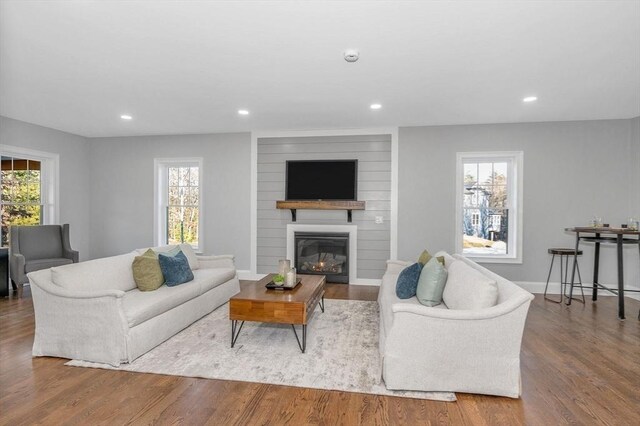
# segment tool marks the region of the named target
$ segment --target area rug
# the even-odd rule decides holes
[[[230,347],[231,329],[228,313],[228,305],[224,305],[133,362],[116,368],[108,365],[75,360],[65,363],[70,366],[101,368],[125,371],[240,381],[413,398],[446,401],[456,401],[455,393],[446,392],[388,391],[381,378],[381,365],[378,349],[379,316],[377,302],[326,300],[324,314],[318,307],[308,327],[306,353],[301,353],[290,325],[283,325],[245,322],[234,348]]]

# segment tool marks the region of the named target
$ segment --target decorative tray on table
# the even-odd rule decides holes
[[[265,287],[269,289],[282,290],[291,290],[295,288],[300,284],[301,280],[301,278],[297,278],[294,284],[289,286],[284,282],[280,283],[276,283],[272,281],[274,280],[268,282],[265,286]]]

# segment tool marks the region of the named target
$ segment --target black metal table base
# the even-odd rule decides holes
[[[618,296],[618,319],[625,320],[624,292],[640,292],[639,290],[629,289],[624,287],[623,259],[623,245],[630,244],[634,244],[638,245],[640,255],[640,236],[636,239],[626,239],[619,233],[615,238],[607,237],[602,237],[600,233],[594,231],[595,237],[588,237],[580,236],[580,232],[576,232],[576,238],[575,249],[577,253],[581,239],[582,240],[595,243],[594,256],[593,282],[592,285],[592,300],[597,302],[598,296],[598,289],[602,289]],[[599,269],[600,247],[601,243],[616,243],[618,284],[617,289],[607,287],[599,282]],[[571,280],[572,288],[579,286],[574,285],[577,260],[577,255],[574,255],[574,266]],[[640,320],[640,311],[637,318]],[[570,298],[572,295],[572,290],[570,290]]]
[[[231,348],[233,348],[237,340],[241,330],[244,324],[244,321],[235,320],[231,320],[232,331],[231,336]],[[297,342],[300,349],[302,353],[305,353],[306,349],[307,324],[302,324],[302,342],[300,339],[297,332],[294,324],[291,324]],[[324,299],[324,294],[319,303],[320,308],[323,313],[325,312]],[[238,322],[240,324],[238,327]]]
[[[232,320],[231,326],[232,324],[231,344],[231,348],[233,348],[236,342],[241,330],[243,325],[244,325],[244,321]],[[239,321],[240,322],[240,326],[238,328],[238,326]]]
[[[307,325],[305,324],[302,325],[302,344],[301,342],[296,331],[295,326],[296,325],[291,324],[291,325],[299,347],[302,353],[305,353],[306,347],[306,343]]]

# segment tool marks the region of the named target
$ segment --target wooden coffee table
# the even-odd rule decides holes
[[[324,295],[326,279],[325,275],[298,275],[302,282],[293,290],[272,290],[264,287],[271,280],[274,274],[269,274],[254,285],[244,287],[241,292],[230,298],[229,307],[229,316],[232,328],[231,343],[233,349],[245,321],[250,321],[272,323],[290,324],[293,330],[300,349],[304,354],[306,347],[307,325],[312,317],[318,303],[324,313]],[[302,341],[301,343],[294,325],[302,325]]]

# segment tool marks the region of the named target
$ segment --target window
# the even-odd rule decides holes
[[[202,208],[201,185],[202,159],[156,159],[156,201],[155,224],[156,230],[155,243],[159,245],[187,243],[198,249],[202,247],[202,228],[201,224]]]
[[[9,226],[14,225],[38,225],[42,223],[42,207],[40,162],[32,160],[3,156],[1,160],[2,206],[2,246],[7,246]]]
[[[35,225],[56,223],[57,217],[56,201],[57,195],[55,180],[57,173],[58,155],[3,145],[2,146],[0,182],[1,180],[1,246],[9,246],[9,230],[11,225]]]
[[[481,262],[522,263],[522,164],[523,154],[519,152],[488,152],[486,153],[458,153],[456,184],[457,188],[456,207],[456,251]]]

